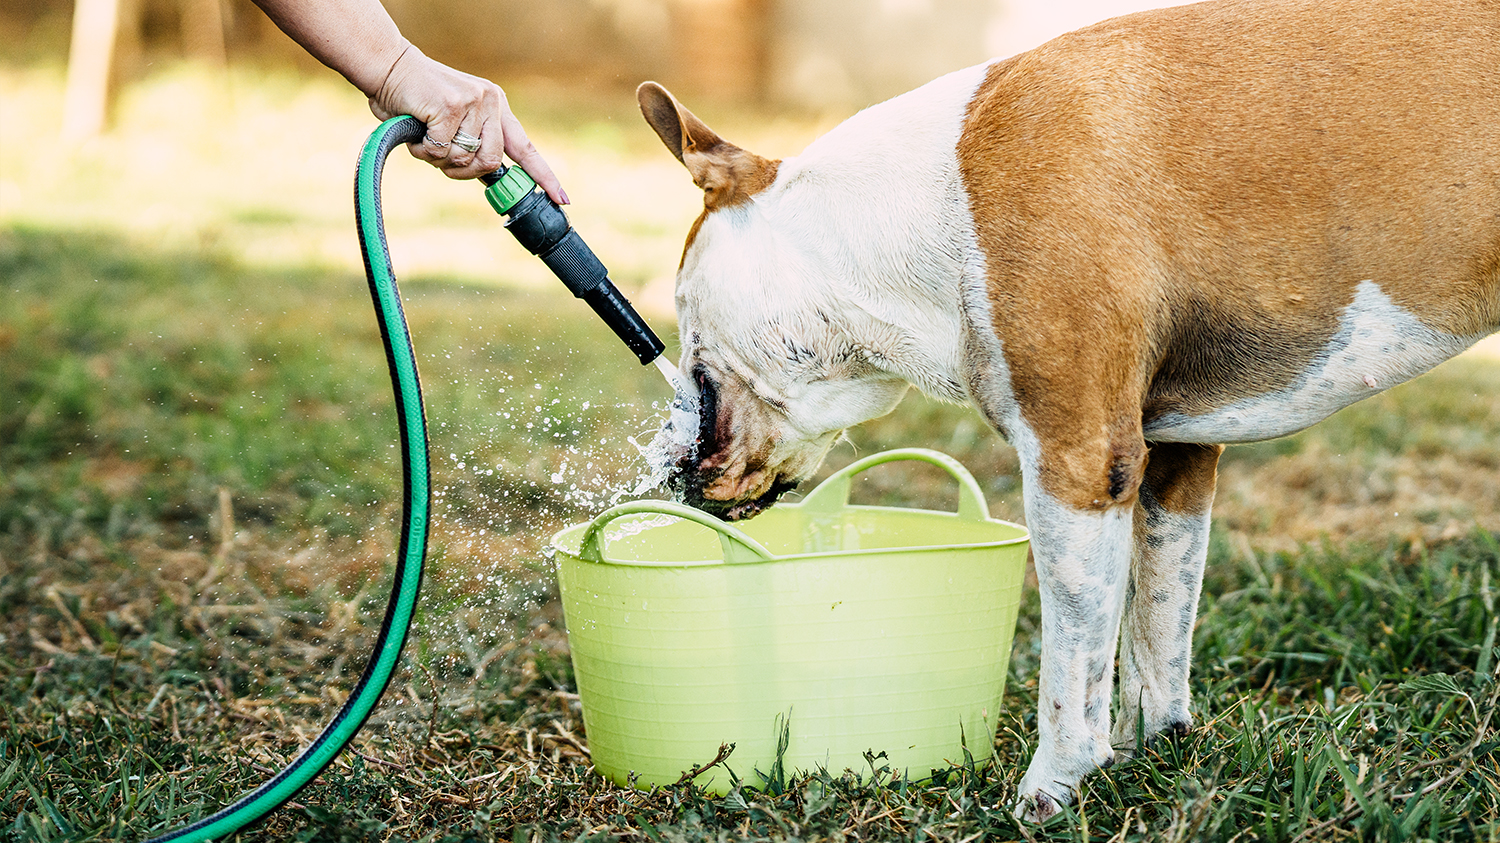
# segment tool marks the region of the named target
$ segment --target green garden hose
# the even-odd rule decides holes
[[[426,422],[416,362],[386,244],[380,200],[381,176],[386,158],[397,145],[422,139],[426,127],[416,119],[405,115],[383,122],[367,141],[360,156],[355,185],[356,220],[370,291],[384,343],[395,395],[401,442],[404,489],[402,527],[393,586],[376,646],[362,676],[339,712],[313,743],[275,777],[217,813],[148,841],[206,841],[230,835],[256,822],[287,801],[322,772],[351,741],[380,700],[392,676],[406,640],[418,596],[426,552],[430,507],[430,479]]]

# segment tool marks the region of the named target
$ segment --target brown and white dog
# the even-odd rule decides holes
[[[652,82],[637,91],[646,119],[704,191],[705,210],[689,234],[676,289],[684,371],[698,381],[705,401],[698,455],[676,469],[686,499],[729,518],[749,517],[813,472],[844,428],[891,411],[910,384],[935,397],[974,404],[1019,451],[1043,616],[1038,749],[1019,787],[1018,813],[1044,819],[1069,800],[1081,776],[1133,749],[1136,736],[1188,729],[1190,652],[1221,444],[1284,436],[1426,370],[1500,328],[1500,0],[1222,0],[1108,20],[1012,58],[957,72],[856,115],[793,158],[773,162],[727,143]],[[1119,642],[1119,704],[1111,731],[1111,691]]]

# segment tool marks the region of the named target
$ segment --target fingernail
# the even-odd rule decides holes
[[[561,199],[561,204],[566,205],[571,204],[570,200],[568,196],[565,191],[560,188],[559,191]]]

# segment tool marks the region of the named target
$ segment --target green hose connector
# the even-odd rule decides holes
[[[507,214],[524,198],[538,186],[525,170],[518,166],[512,166],[502,170],[498,178],[485,189],[485,196],[497,214]]]

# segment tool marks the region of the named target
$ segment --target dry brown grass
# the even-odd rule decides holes
[[[1477,526],[1494,532],[1500,525],[1500,358],[1488,356],[1488,348],[1466,354],[1412,383],[1347,409],[1343,414],[1288,441],[1230,450],[1227,454],[1215,506],[1218,527],[1237,544],[1285,550],[1326,540],[1380,545],[1390,540],[1419,547],[1465,535]]]

